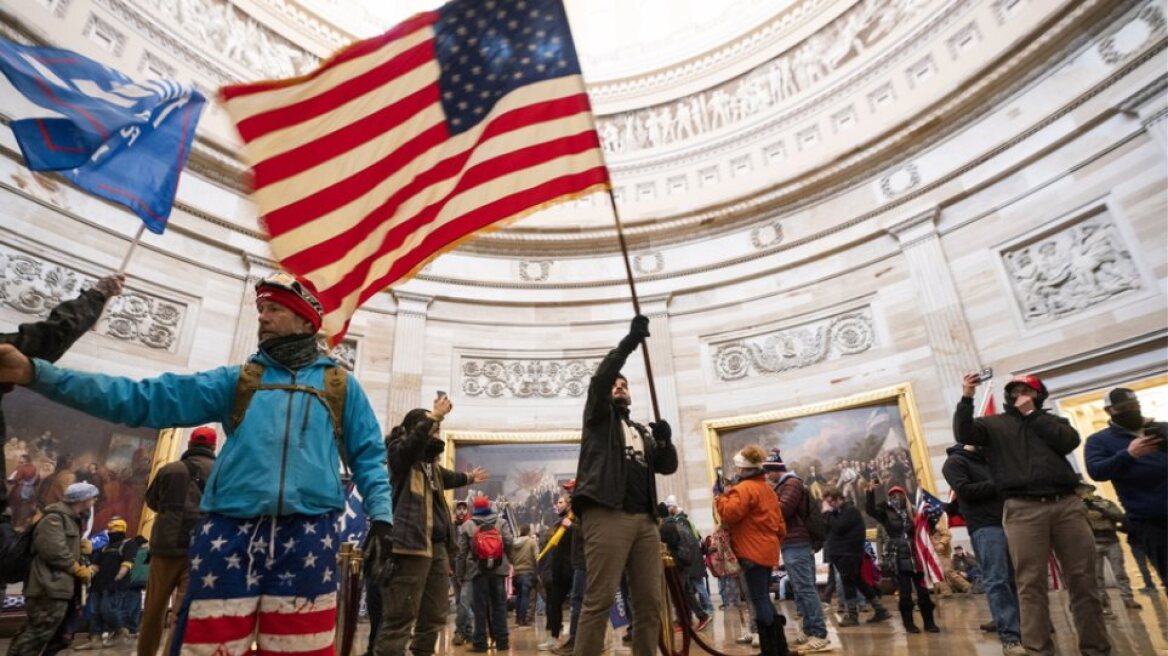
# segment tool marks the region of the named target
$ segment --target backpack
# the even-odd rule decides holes
[[[737,576],[741,571],[741,567],[731,547],[729,532],[723,528],[718,528],[709,537],[709,547],[707,557],[707,563],[710,570],[716,577]]]
[[[502,537],[497,524],[478,526],[471,540],[471,550],[478,562],[480,569],[490,570],[499,566],[502,562],[504,554],[504,547]]]
[[[39,522],[50,514],[65,515],[55,511],[46,514],[35,523],[27,526],[22,530],[16,530],[9,521],[0,522],[0,583],[7,584],[21,583],[26,581],[30,572],[35,552],[33,546],[34,531]]]
[[[812,507],[810,490],[804,485],[803,492],[803,508],[800,518],[809,533],[813,553],[819,552],[825,544],[827,536],[827,526],[822,512]]]
[[[696,562],[702,562],[702,552],[701,545],[697,538],[687,525],[681,522],[677,522],[678,533],[680,538],[675,556],[682,568],[689,568]]]
[[[128,578],[130,588],[143,588],[146,586],[149,573],[149,543],[140,546],[137,552],[131,569]]]
[[[231,431],[235,430],[241,423],[256,391],[261,390],[283,390],[304,392],[314,396],[324,404],[330,416],[334,429],[334,438],[345,474],[350,475],[344,443],[343,426],[345,401],[347,390],[347,372],[339,366],[331,366],[326,369],[323,391],[312,386],[284,384],[266,385],[261,382],[265,368],[262,364],[250,362],[241,366],[236,388],[233,410],[228,424]]]

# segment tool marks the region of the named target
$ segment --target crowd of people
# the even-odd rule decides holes
[[[664,607],[663,576],[673,577],[682,592],[668,621],[679,631],[704,632],[714,614],[707,575],[716,577],[723,608],[750,613],[739,642],[755,644],[764,656],[819,652],[833,648],[817,579],[816,552],[829,567],[827,598],[839,587],[841,636],[861,622],[888,622],[880,576],[894,588],[902,625],[909,634],[941,631],[926,573],[928,556],[914,532],[925,521],[944,561],[946,590],[983,590],[1004,654],[1052,654],[1046,568],[1053,554],[1069,590],[1081,654],[1111,653],[1104,617],[1113,611],[1101,589],[1109,565],[1126,608],[1138,608],[1118,547],[1121,532],[1164,579],[1168,515],[1164,425],[1144,418],[1135,393],[1119,387],[1107,396],[1108,427],[1085,440],[1087,471],[1094,480],[1113,482],[1121,504],[1105,501],[1074,472],[1066,457],[1082,440],[1066,421],[1044,410],[1046,387],[1031,375],[1007,383],[1005,413],[975,419],[972,399],[980,378],[967,375],[953,424],[956,441],[942,470],[956,497],[949,510],[966,521],[973,549],[948,549],[950,534],[909,502],[914,479],[907,451],[881,447],[874,457],[841,459],[826,478],[810,466],[806,480],[784,462],[780,451],[751,443],[734,454],[732,476],[720,476],[713,489],[716,529],[704,538],[673,496],[657,500],[657,478],[677,471],[679,457],[666,421],[641,424],[631,418],[632,395],[621,368],[650,335],[648,318],[635,316],[626,335],[600,363],[589,384],[576,477],[558,489],[531,495],[520,508],[479,494],[449,507],[447,492],[490,479],[481,467],[462,472],[443,467],[441,425],[454,406],[443,394],[430,407],[411,410],[384,437],[359,382],[318,349],[322,309],[310,285],[279,273],[256,284],[259,348],[246,365],[137,381],[62,368],[51,364],[98,317],[104,301],[121,290],[121,277],[110,277],[42,321],[0,338],[0,383],[15,383],[107,421],[151,427],[196,426],[180,459],[161,467],[142,496],[155,515],[148,541],[120,514],[91,518],[108,476],[100,468],[59,465],[61,490],[50,500],[40,494],[47,482],[22,458],[4,495],[5,570],[21,556],[27,622],[8,648],[9,656],[27,656],[134,643],[138,653],[230,654],[332,651],[338,610],[338,515],[345,507],[348,479],[360,492],[368,522],[363,557],[370,656],[433,655],[455,599],[453,643],[473,652],[509,649],[513,632],[532,627],[542,608],[547,638],[538,647],[556,654],[596,656],[604,651],[610,616],[623,617],[630,626],[621,638],[638,656],[656,653]],[[774,572],[795,602],[799,624],[791,627],[774,602]],[[868,520],[879,526],[879,549],[866,540]],[[667,546],[671,570],[663,568],[661,545]],[[94,518],[105,531],[85,535]],[[72,641],[85,623],[87,640]]]

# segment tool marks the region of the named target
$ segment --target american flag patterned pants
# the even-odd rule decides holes
[[[248,654],[286,654],[298,656],[333,656],[338,578],[336,514],[313,516],[300,515],[243,519],[210,514],[195,530],[190,551],[190,582],[175,625],[171,654],[229,656]]]

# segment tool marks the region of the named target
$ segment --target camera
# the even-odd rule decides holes
[[[992,367],[984,367],[980,369],[978,375],[978,379],[980,383],[984,383],[992,379],[993,375],[993,371]]]

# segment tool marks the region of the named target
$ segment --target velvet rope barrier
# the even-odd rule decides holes
[[[664,580],[667,596],[664,600],[661,633],[659,640],[659,649],[664,656],[689,656],[691,641],[705,652],[714,656],[753,656],[754,652],[726,652],[720,651],[709,645],[699,632],[695,631],[689,620],[690,614],[690,607],[684,584],[675,568],[673,559],[666,546],[662,542],[662,555],[664,574]],[[671,608],[677,608],[677,617],[682,628],[680,649],[674,648]]]

